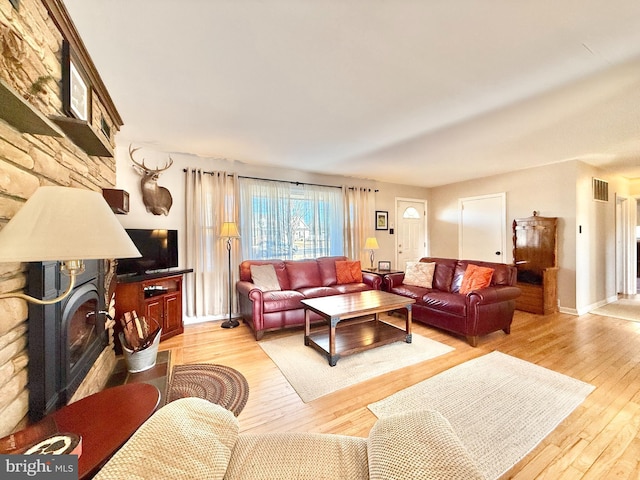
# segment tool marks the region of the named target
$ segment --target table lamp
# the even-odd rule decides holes
[[[366,239],[364,249],[370,251],[370,258],[371,268],[373,271],[374,267],[374,250],[380,249],[376,238],[374,237],[369,237],[367,238]]]
[[[228,319],[220,325],[224,328],[234,328],[240,325],[236,319],[232,319],[232,286],[231,263],[231,239],[240,237],[236,222],[225,222],[222,226],[220,237],[225,238],[226,236],[226,246],[228,253],[228,292],[229,314]]]
[[[84,189],[55,186],[43,186],[36,190],[24,205],[0,231],[0,263],[23,262],[61,261],[60,270],[70,277],[69,287],[59,297],[49,300],[40,300],[18,292],[1,294],[0,299],[16,297],[38,304],[53,304],[62,300],[72,291],[75,285],[75,277],[84,271],[84,260],[140,257],[141,255],[99,192]]]

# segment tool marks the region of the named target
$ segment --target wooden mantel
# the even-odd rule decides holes
[[[78,57],[82,68],[89,78],[93,91],[100,99],[112,120],[119,128],[124,124],[108,91],[101,78],[66,8],[61,0],[42,0],[51,17],[63,36],[68,42]]]

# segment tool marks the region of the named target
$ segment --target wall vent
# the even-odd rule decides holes
[[[608,187],[608,182],[604,180],[593,177],[592,181],[593,191],[593,200],[598,201],[608,202],[609,198]]]

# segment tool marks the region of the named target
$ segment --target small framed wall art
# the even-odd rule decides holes
[[[388,212],[386,211],[376,211],[375,214],[375,229],[378,230],[388,230]]]
[[[90,116],[91,89],[80,68],[79,63],[72,51],[68,41],[64,40],[63,45],[63,107],[66,114],[87,122]]]

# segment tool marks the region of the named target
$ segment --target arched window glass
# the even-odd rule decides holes
[[[408,219],[419,219],[420,215],[418,211],[413,207],[409,207],[404,211],[403,216],[403,218]]]

